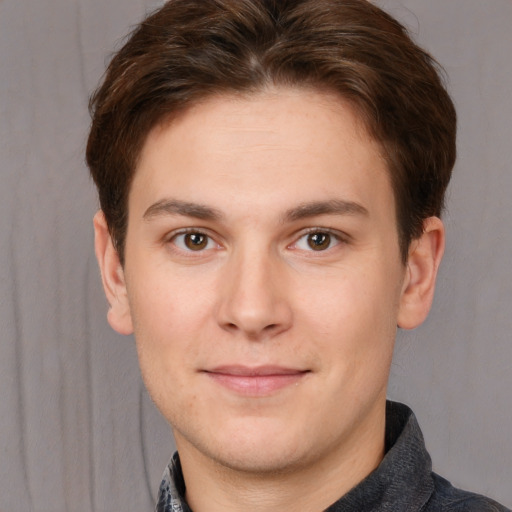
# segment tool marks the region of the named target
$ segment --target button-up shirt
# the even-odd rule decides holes
[[[405,405],[388,401],[386,409],[386,454],[379,466],[362,481],[328,508],[327,512],[512,512],[489,498],[454,488],[449,482],[432,472],[431,459],[425,447],[424,439],[413,412]],[[185,485],[178,454],[175,453],[164,474],[159,492],[156,512],[192,512],[185,500]]]

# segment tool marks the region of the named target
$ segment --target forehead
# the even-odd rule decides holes
[[[319,140],[315,137],[316,129],[320,124],[324,131],[334,127],[338,133],[332,133],[339,143],[349,142],[349,139],[364,139],[380,148],[369,134],[362,117],[350,102],[338,94],[325,89],[321,90],[310,87],[285,86],[272,86],[256,92],[208,95],[159,123],[148,133],[142,153],[147,152],[153,141],[171,130],[178,136],[178,131],[188,132],[189,141],[208,134],[211,142],[221,142],[219,136],[230,133],[232,138],[228,144],[243,145],[246,141],[253,143],[256,136],[266,137],[277,136],[279,132],[285,136],[292,136],[302,129],[304,121],[311,127],[307,136],[310,142],[308,150]],[[339,134],[339,116],[345,117],[351,129]],[[213,133],[209,130],[213,125],[216,129]],[[235,131],[239,132],[235,139]]]
[[[320,199],[312,196],[351,195],[367,201],[378,179],[389,193],[387,166],[381,155],[380,146],[369,135],[355,109],[346,101],[333,94],[301,89],[276,88],[248,96],[215,96],[193,106],[172,120],[156,127],[149,133],[141,153],[130,195],[130,211],[133,206],[133,196],[144,196],[146,201],[155,201],[166,194],[173,196],[178,192],[190,201],[200,200],[221,209],[241,200],[255,203],[284,205],[285,199],[293,202],[295,195],[303,201]]]

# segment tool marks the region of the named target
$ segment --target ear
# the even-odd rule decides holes
[[[104,290],[110,307],[107,316],[108,322],[114,330],[121,334],[127,335],[133,333],[133,328],[125,281],[124,271],[120,262],[118,254],[113,244],[103,212],[99,210],[94,217],[95,245],[95,252],[99,264]]]
[[[433,300],[437,273],[444,252],[445,242],[445,231],[442,221],[437,217],[429,217],[424,221],[423,233],[419,238],[412,241],[409,250],[406,272],[402,289],[398,318],[398,326],[405,329],[412,329],[418,326],[426,319]]]

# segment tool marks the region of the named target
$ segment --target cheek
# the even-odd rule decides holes
[[[167,344],[180,337],[179,333],[192,331],[200,327],[211,303],[211,286],[203,276],[188,272],[177,272],[171,266],[167,268],[163,265],[137,274],[137,280],[127,282],[130,307],[136,331],[145,331],[152,334],[153,341]]]
[[[168,421],[172,424],[176,423],[176,419],[185,409],[190,418],[195,417],[197,399],[190,385],[190,376],[194,371],[194,362],[198,360],[201,348],[193,341],[198,337],[192,327],[198,323],[197,316],[194,322],[190,323],[179,307],[171,309],[148,312],[144,322],[135,322],[135,337],[141,374],[148,392],[157,407]]]
[[[376,267],[373,271],[364,271],[354,267],[337,276],[332,275],[324,280],[321,286],[309,286],[302,289],[298,295],[306,295],[307,299],[298,302],[300,309],[296,315],[298,322],[297,329],[308,332],[310,339],[314,339],[319,353],[325,353],[331,361],[331,365],[345,366],[346,372],[352,374],[368,370],[368,373],[382,370],[391,358],[396,330],[396,320],[400,287],[396,284],[399,280],[392,277],[393,270]]]
[[[321,281],[313,279],[297,284],[296,296],[303,298],[295,303],[301,311],[295,316],[299,319],[308,318],[311,323],[315,324],[319,334],[333,335],[367,330],[369,332],[375,331],[375,325],[387,324],[396,316],[397,306],[396,287],[390,287],[378,272],[365,272],[356,268],[352,268],[338,273],[325,276]]]
[[[136,281],[127,281],[128,294],[141,372],[147,387],[154,400],[159,403],[159,394],[167,394],[170,388],[177,390],[185,386],[182,376],[186,370],[193,366],[202,350],[197,341],[204,338],[205,327],[209,301],[207,295],[194,288],[188,280],[181,280],[160,274],[156,276],[141,273]]]

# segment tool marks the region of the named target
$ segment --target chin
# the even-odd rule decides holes
[[[199,436],[189,436],[182,438],[180,434],[175,433],[176,440],[179,451],[188,450],[191,444],[203,456],[226,468],[238,472],[251,473],[256,475],[286,473],[295,469],[301,465],[307,457],[308,450],[304,442],[304,437],[297,432],[293,433],[289,429],[284,429],[282,425],[269,424],[260,420],[231,428],[227,427],[214,435],[210,432],[211,437],[207,440]]]
[[[232,470],[238,473],[252,474],[256,476],[283,474],[295,471],[304,464],[304,457],[292,450],[285,450],[281,447],[261,449],[255,446],[253,450],[241,450],[235,449],[220,452],[217,458],[214,454],[213,460],[224,467]]]

